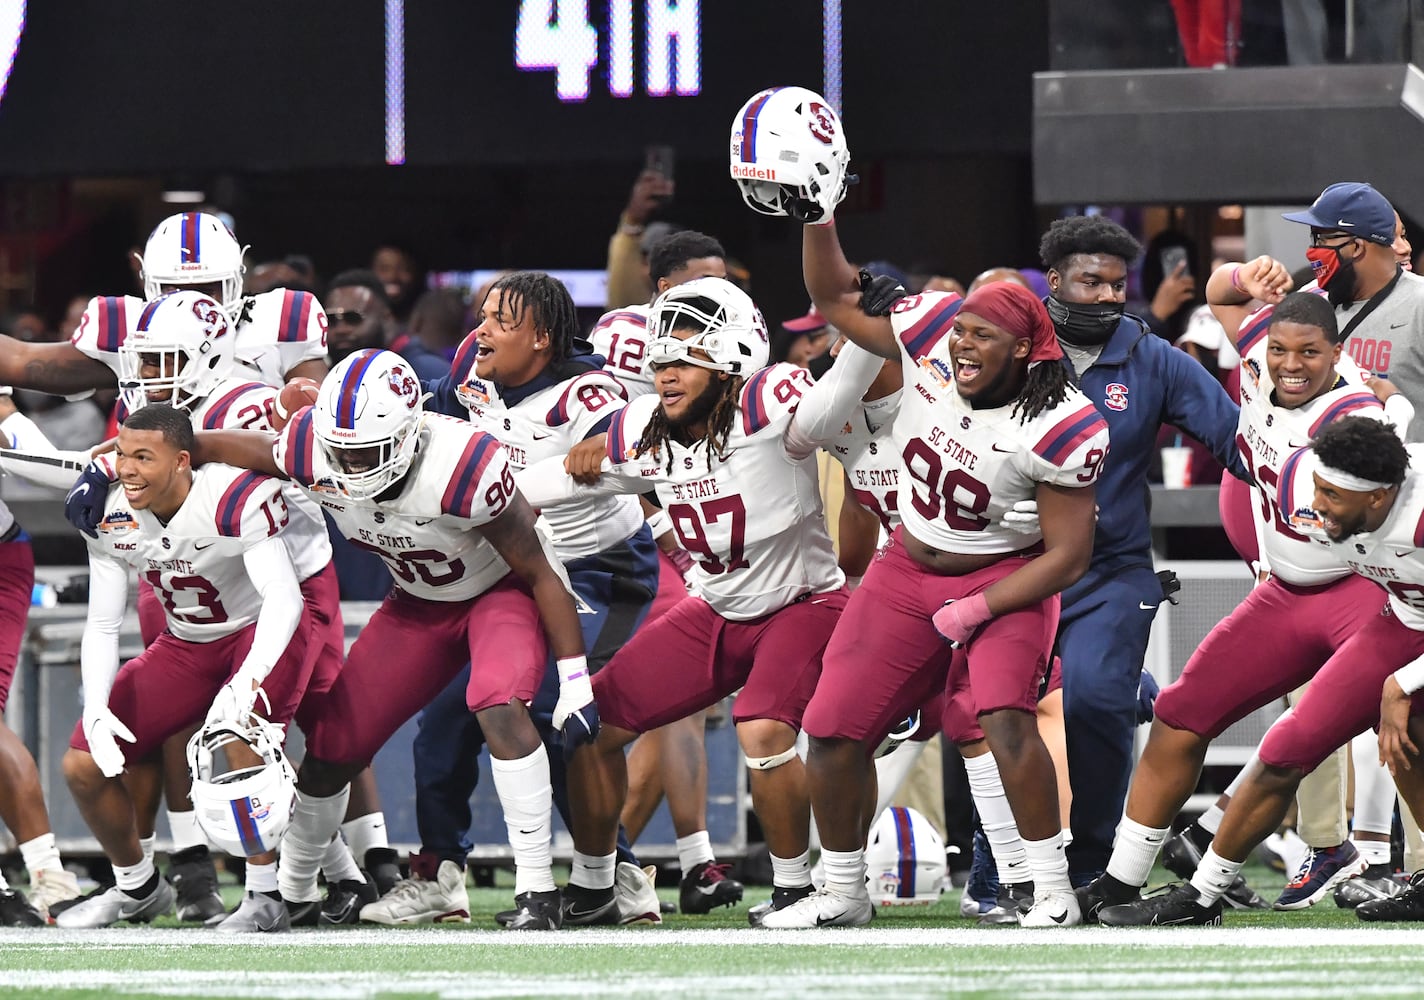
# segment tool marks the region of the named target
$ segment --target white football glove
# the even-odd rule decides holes
[[[999,522],[1000,527],[1024,534],[1035,534],[1040,532],[1040,523],[1037,500],[1023,500],[1015,503],[1012,508],[1005,511]]]
[[[267,702],[266,696],[259,686],[254,684],[252,678],[239,672],[220,688],[210,707],[205,720],[205,726],[223,722],[240,723],[253,714],[258,694]],[[270,702],[267,707],[270,713]]]
[[[93,707],[86,707],[83,718],[83,727],[92,757],[103,775],[110,778],[119,776],[125,768],[125,754],[117,741],[135,742],[135,735],[104,704]]]
[[[560,694],[552,715],[553,727],[562,733],[565,758],[570,759],[579,746],[592,743],[597,736],[601,725],[584,656],[559,659],[557,664],[560,675]]]

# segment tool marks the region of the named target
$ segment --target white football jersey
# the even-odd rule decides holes
[[[595,353],[605,358],[605,369],[623,385],[629,399],[653,392],[652,376],[644,368],[649,337],[646,329],[651,307],[644,305],[632,305],[605,313],[598,321],[589,336]]]
[[[119,483],[112,485],[96,540],[86,540],[90,551],[136,568],[140,578],[151,585],[163,605],[168,628],[179,639],[203,644],[228,636],[257,621],[262,601],[249,579],[242,556],[245,550],[274,535],[283,535],[290,519],[280,479],[219,464],[208,464],[194,470],[191,491],[175,516],[165,526],[151,512],[131,508]]]
[[[1374,532],[1358,533],[1338,542],[1330,541],[1317,514],[1313,509],[1315,455],[1310,449],[1299,449],[1286,458],[1282,472],[1280,506],[1294,527],[1330,553],[1353,572],[1379,585],[1387,593],[1389,606],[1401,623],[1412,630],[1424,631],[1424,472],[1424,444],[1407,444],[1411,466],[1384,523]]]
[[[285,384],[286,374],[306,360],[319,359],[325,362],[327,323],[325,313],[315,296],[305,292],[279,288],[247,298],[236,332],[235,359],[249,369],[248,375],[279,389]],[[119,374],[119,348],[137,327],[146,303],[135,295],[91,298],[70,343],[79,350]]]
[[[815,451],[798,461],[789,455],[783,438],[803,392],[813,384],[809,374],[797,366],[781,363],[754,373],[743,388],[723,459],[711,454],[702,442],[690,447],[674,444],[657,455],[637,452],[641,434],[660,403],[657,394],[640,395],[615,415],[606,436],[612,469],[604,476],[631,493],[655,488],[682,546],[696,560],[696,589],[718,614],[731,620],[748,620],[767,615],[805,596],[835,590],[844,583],[824,520]]]
[[[331,514],[341,533],[359,548],[377,553],[392,571],[397,587],[418,598],[446,602],[465,601],[484,592],[509,573],[509,567],[475,528],[496,519],[516,492],[506,453],[496,439],[461,420],[437,414],[425,414],[415,458],[397,496],[391,500],[353,499],[336,486],[323,451],[316,446],[310,406],[295,414],[274,445],[274,461],[323,508]]]
[[[1074,488],[1091,486],[1099,476],[1109,451],[1108,426],[1086,396],[1071,386],[1064,401],[1023,423],[1011,404],[991,409],[973,409],[956,390],[949,347],[954,318],[964,300],[955,293],[928,292],[900,300],[890,318],[901,348],[905,385],[892,435],[901,458],[899,512],[907,532],[930,547],[955,553],[1009,553],[1035,545],[1042,538],[1000,526],[1002,515],[1018,501],[1035,499],[1039,482]]]
[[[218,383],[213,392],[190,411],[194,430],[240,429],[273,432],[271,417],[279,391],[264,383],[228,378]],[[331,562],[332,551],[324,519],[317,505],[295,483],[287,483],[282,490],[292,519],[283,537],[291,556],[298,580],[305,581],[320,572]]]
[[[887,533],[900,524],[898,508],[898,484],[901,465],[900,453],[893,440],[892,427],[898,413],[903,389],[871,402],[864,402],[839,435],[826,446],[826,450],[843,465],[852,492],[860,505],[876,515]]]
[[[593,433],[601,432],[625,398],[623,386],[606,371],[592,371],[534,392],[509,406],[493,384],[474,375],[471,363],[469,375],[457,383],[456,393],[469,411],[471,424],[496,438],[503,445],[511,467],[517,472],[537,461],[557,455],[566,455],[570,449]],[[641,505],[634,495],[591,497],[542,512],[554,536],[553,548],[562,562],[595,554],[632,536],[644,522]]]
[[[1359,383],[1356,366],[1346,365],[1332,389],[1300,407],[1291,410],[1272,403],[1274,388],[1267,366],[1267,336],[1253,338],[1241,363],[1240,410],[1237,445],[1254,482],[1255,516],[1263,522],[1260,536],[1272,574],[1295,586],[1318,586],[1343,577],[1348,571],[1337,557],[1308,537],[1293,530],[1287,522],[1288,510],[1283,514],[1279,496],[1279,477],[1283,463],[1295,451],[1308,446],[1312,437],[1328,423],[1348,414],[1385,420],[1384,407],[1374,394]]]

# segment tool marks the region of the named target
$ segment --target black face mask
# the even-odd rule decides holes
[[[1119,324],[1125,310],[1125,304],[1116,302],[1102,303],[1072,303],[1064,302],[1051,295],[1046,301],[1046,307],[1058,335],[1063,341],[1076,346],[1097,346],[1106,343]]]

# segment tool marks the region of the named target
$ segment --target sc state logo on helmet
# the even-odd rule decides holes
[[[408,408],[414,409],[419,399],[419,384],[412,374],[400,365],[393,365],[388,372],[388,383],[393,393],[404,400]]]
[[[837,130],[834,113],[822,103],[813,101],[807,105],[806,112],[808,123],[808,127],[812,135],[823,144],[830,145],[834,140]]]

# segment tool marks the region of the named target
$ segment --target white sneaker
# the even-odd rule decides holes
[[[218,932],[231,934],[248,933],[277,933],[291,931],[290,919],[285,902],[260,893],[246,891],[242,902],[238,908],[214,927]]]
[[[46,920],[50,920],[49,909],[52,905],[79,897],[80,893],[77,877],[72,873],[62,868],[41,870],[34,872],[27,896],[31,904]]]
[[[61,928],[84,929],[107,927],[121,920],[137,923],[147,923],[161,916],[174,912],[174,894],[170,884],[160,877],[157,886],[150,895],[142,899],[134,899],[115,886],[65,910],[56,917],[55,924]]]
[[[777,929],[797,929],[833,926],[863,926],[869,923],[873,916],[873,909],[868,896],[846,896],[829,889],[821,889],[787,907],[767,913],[760,926]]]
[[[656,866],[641,868],[627,862],[617,863],[615,874],[615,897],[620,925],[657,925],[662,923],[660,899],[657,895],[654,882]]]
[[[465,883],[465,872],[453,862],[444,859],[438,868],[436,880],[432,882],[413,876],[400,882],[383,897],[362,907],[360,914],[360,921],[391,925],[409,925],[442,922],[469,922],[469,898]]]
[[[1082,913],[1075,893],[1071,890],[1051,891],[1041,896],[1037,896],[1031,909],[1020,919],[1021,926],[1029,928],[1048,928],[1074,926],[1082,924]]]

